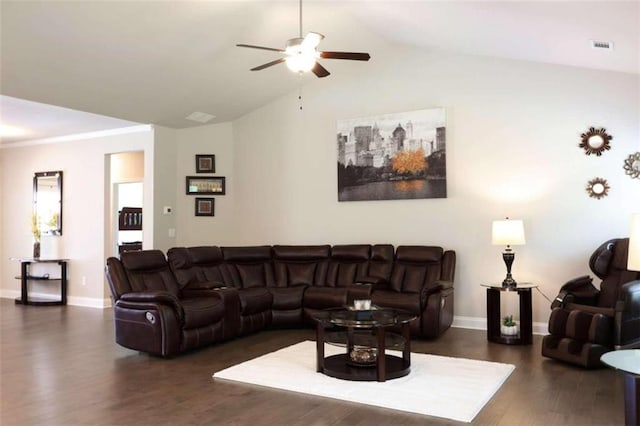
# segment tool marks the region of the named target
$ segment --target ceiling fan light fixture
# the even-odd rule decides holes
[[[301,46],[303,47],[301,48],[315,49],[319,44],[324,37],[322,34],[313,32],[309,32],[302,41]]]
[[[288,68],[292,71],[300,74],[312,71],[319,79],[330,75],[329,71],[318,61],[319,58],[364,61],[368,61],[370,57],[369,53],[357,52],[325,51],[318,51],[317,48],[324,37],[324,35],[314,32],[309,32],[303,39],[302,34],[302,0],[299,0],[299,37],[289,39],[284,50],[276,48],[245,44],[235,44],[240,47],[264,50],[277,52],[284,55],[280,58],[249,69],[252,71],[258,71],[285,62]]]
[[[314,66],[318,57],[317,53],[314,48],[313,50],[305,49],[300,49],[295,52],[288,55],[285,61],[287,66],[291,71],[301,73],[310,71]]]

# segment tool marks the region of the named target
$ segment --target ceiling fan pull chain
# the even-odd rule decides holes
[[[301,110],[303,109],[302,104],[302,86],[300,86],[299,89],[299,93],[298,97],[299,103],[299,110]]]

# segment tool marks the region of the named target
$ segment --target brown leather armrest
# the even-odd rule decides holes
[[[357,276],[354,284],[370,284],[374,285],[374,287],[380,286],[384,286],[384,287],[388,286],[388,283],[384,278],[372,276]]]
[[[177,297],[170,293],[165,291],[155,291],[153,292],[141,292],[125,293],[119,299],[126,302],[153,303],[154,303],[172,306],[181,322],[184,319],[184,312],[179,300]]]
[[[220,286],[221,287],[203,288],[184,288],[181,292],[181,296],[187,298],[192,298],[200,296],[208,297],[209,296],[216,296],[222,299],[229,297],[237,297],[238,292],[237,289]]]
[[[454,287],[454,283],[453,281],[443,280],[438,280],[434,283],[440,290],[452,288]]]
[[[389,290],[389,282],[383,278],[374,276],[358,276],[355,281],[357,283],[370,284],[374,290]]]
[[[622,285],[620,293],[620,299],[616,304],[616,315],[615,342],[616,348],[633,348],[640,347],[640,280],[635,280]]]
[[[593,314],[600,314],[604,315],[608,317],[614,317],[615,313],[615,308],[608,308],[593,306],[570,303],[563,307],[568,311],[577,310]]]
[[[426,296],[448,289],[453,289],[453,282],[451,281],[437,280],[431,286],[427,287],[425,286],[422,291],[422,292]]]
[[[222,288],[226,288],[225,283],[218,281],[209,281],[205,282],[192,283],[188,284],[182,289],[183,291],[190,290],[204,290]]]
[[[225,307],[225,313],[223,325],[224,338],[231,338],[236,336],[241,329],[240,324],[240,320],[241,304],[238,289],[231,287],[216,287],[218,288],[206,290],[191,290],[183,291],[183,295],[187,297],[210,296],[214,295],[219,297],[222,300]]]

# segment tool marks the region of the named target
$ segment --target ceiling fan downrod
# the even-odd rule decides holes
[[[303,39],[302,38],[302,0],[299,0],[299,38]]]

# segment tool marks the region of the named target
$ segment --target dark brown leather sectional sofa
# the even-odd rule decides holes
[[[314,311],[351,304],[354,299],[369,298],[375,305],[402,309],[416,314],[419,318],[410,325],[413,336],[437,337],[450,327],[453,319],[453,284],[456,259],[455,252],[432,246],[400,246],[364,245],[345,245],[224,247],[208,246],[170,249],[165,256],[159,249],[122,253],[120,258],[112,257],[106,261],[106,273],[114,301],[116,342],[124,347],[166,357],[271,327],[294,327],[310,323],[310,316]]]

